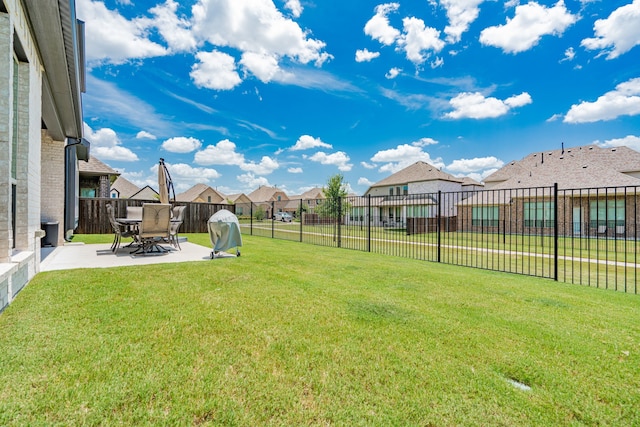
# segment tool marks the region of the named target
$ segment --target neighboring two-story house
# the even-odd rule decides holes
[[[255,204],[265,210],[266,218],[272,218],[275,213],[284,211],[289,200],[289,198],[285,192],[275,187],[265,186],[261,186],[249,194],[248,195],[249,199]]]
[[[407,167],[372,185],[365,193],[365,198],[371,195],[372,217],[373,224],[378,225],[398,227],[405,227],[407,218],[434,218],[438,215],[437,196],[438,192],[456,193],[456,200],[463,197],[463,179],[455,177],[426,162],[419,161]],[[351,222],[362,219],[367,220],[366,212],[369,201],[363,199],[352,207]],[[455,203],[449,203],[446,211],[439,214],[445,217],[454,217],[457,213]],[[468,186],[472,182],[467,180]],[[480,187],[480,183],[474,183]]]

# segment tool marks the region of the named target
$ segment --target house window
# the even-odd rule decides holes
[[[399,186],[397,187],[396,188],[396,193],[397,195],[401,195],[401,190]]]
[[[472,226],[489,226],[494,227],[498,226],[499,217],[498,210],[498,206],[474,206],[472,209]]]
[[[236,206],[236,214],[239,215],[243,215],[243,207],[239,206]]]
[[[211,196],[207,196],[207,202],[210,203],[211,203]]]
[[[554,202],[524,202],[524,223],[525,227],[547,227],[545,228],[554,227],[555,223],[553,218],[554,214]]]
[[[363,207],[352,207],[351,212],[351,219],[357,221],[363,221],[365,208]]]
[[[277,201],[281,201],[281,197],[279,194],[277,197]]]
[[[595,228],[604,226],[606,227],[625,226],[625,199],[609,199],[607,200],[594,200],[590,202],[590,210],[589,214],[590,218],[590,227]]]
[[[96,196],[96,190],[92,188],[81,188],[80,191],[80,197],[87,198],[95,198]]]
[[[389,190],[389,195],[392,196],[394,195],[394,190],[392,186]]]
[[[403,188],[403,195],[408,195],[408,185],[405,185]]]
[[[407,217],[413,218],[424,217],[428,217],[428,207],[424,205],[414,205],[412,206],[408,206],[407,209]]]

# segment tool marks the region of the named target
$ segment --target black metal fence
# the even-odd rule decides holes
[[[444,263],[548,278],[565,282],[635,293],[639,293],[638,224],[640,220],[640,187],[617,187],[559,190],[555,187],[546,187],[397,195],[391,196],[351,196],[336,200],[293,200],[235,205],[235,211],[241,220],[242,232],[248,234]],[[277,221],[273,219],[277,212],[288,212],[294,220]]]

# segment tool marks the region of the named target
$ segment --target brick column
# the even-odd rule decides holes
[[[29,63],[18,62],[18,130],[16,172],[16,179],[17,183],[16,192],[16,223],[12,225],[16,231],[15,249],[28,250],[31,242],[31,236],[29,232],[29,208],[30,204],[29,195],[29,174],[30,122],[30,107],[29,103],[31,90],[30,86],[29,71]]]
[[[0,263],[10,261],[12,239],[11,220],[11,166],[12,90],[12,69],[13,65],[12,42],[12,34],[9,15],[5,13],[0,13]]]
[[[110,196],[110,182],[109,177],[108,175],[104,175],[99,177],[99,193],[98,197],[105,198],[109,198]]]

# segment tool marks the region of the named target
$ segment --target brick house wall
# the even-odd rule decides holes
[[[64,185],[60,185],[65,182],[65,143],[62,141],[56,141],[50,136],[46,130],[41,130],[42,143],[41,178],[40,184],[41,190],[41,222],[59,222],[57,241],[61,245],[64,240],[64,204],[65,196]]]

